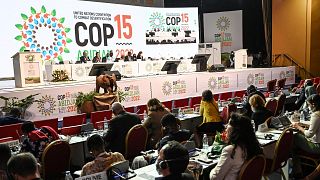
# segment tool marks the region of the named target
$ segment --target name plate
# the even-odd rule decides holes
[[[75,179],[76,180],[107,180],[107,178],[106,171],[102,171],[104,172],[101,172],[85,176],[80,177]]]

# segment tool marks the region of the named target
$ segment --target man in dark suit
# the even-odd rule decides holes
[[[91,60],[90,59],[88,56],[88,52],[86,51],[84,51],[83,54],[84,55],[80,57],[80,61],[75,62],[78,63],[80,64],[81,63],[88,63],[86,62]]]
[[[105,134],[104,138],[107,150],[111,150],[113,152],[120,152],[121,154],[125,154],[125,139],[128,132],[132,127],[136,125],[141,123],[141,121],[138,115],[136,114],[126,112],[123,107],[119,102],[116,102],[112,104],[112,109],[113,113],[115,116],[114,118],[110,120],[107,133]]]
[[[133,61],[133,57],[131,52],[130,50],[127,54],[127,56],[125,56],[124,61]]]

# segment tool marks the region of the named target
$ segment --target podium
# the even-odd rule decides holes
[[[41,53],[37,52],[19,52],[12,56],[13,60],[14,73],[15,79],[15,86],[19,88],[26,87],[34,86],[38,86],[43,84],[43,68],[42,64]]]
[[[211,56],[209,58],[207,63],[208,67],[210,67],[215,64],[221,64],[221,42],[215,42],[211,43],[199,43],[198,48],[198,53],[201,54],[211,54]]]
[[[247,68],[248,60],[247,49],[239,49],[241,50],[234,51],[235,55],[235,69],[242,69]]]

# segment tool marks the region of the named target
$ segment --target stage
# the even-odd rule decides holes
[[[146,104],[149,99],[154,97],[162,101],[192,97],[197,96],[201,96],[202,91],[208,89],[212,90],[214,94],[241,90],[245,89],[252,84],[260,88],[265,88],[269,80],[274,79],[287,78],[286,85],[294,83],[295,75],[295,67],[291,66],[289,67],[265,68],[257,68],[233,70],[229,69],[224,72],[201,72],[181,73],[170,75],[160,75],[144,76],[133,78],[122,78],[121,81],[117,82],[120,90],[128,94],[123,104],[126,107],[128,107]],[[14,88],[7,85],[0,90],[0,96],[9,97],[16,97],[20,99],[24,98],[32,94],[41,93],[35,98],[42,101],[34,103],[31,107],[27,109],[26,119],[31,120],[39,120],[57,117],[60,119],[65,116],[77,114],[77,110],[75,102],[78,92],[89,92],[94,90],[95,84],[94,80],[80,82],[78,81],[62,82],[58,83],[46,82],[43,86],[22,88]],[[0,106],[4,106],[4,101],[1,99]]]

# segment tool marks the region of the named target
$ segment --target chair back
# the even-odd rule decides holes
[[[242,97],[246,94],[246,90],[239,90],[241,91],[236,91],[234,95],[234,97],[235,97],[244,98]]]
[[[0,138],[0,144],[3,143],[11,141],[15,140],[14,139],[13,137],[3,137],[5,138]]]
[[[190,107],[194,107],[194,105],[200,104],[202,99],[202,96],[198,96],[196,97],[192,97],[190,101]]]
[[[277,79],[273,79],[275,80],[271,80],[267,82],[267,91],[270,92],[274,91],[276,86]]]
[[[225,93],[221,93],[219,97],[221,101],[222,100],[229,100],[227,99],[232,98],[232,92],[227,92]]]
[[[173,108],[185,107],[189,106],[189,98],[184,98],[186,99],[178,99],[174,100],[174,106],[173,104],[174,107]]]
[[[54,119],[50,119],[42,120],[34,121],[35,126],[38,128],[42,127],[43,126],[48,126],[52,128],[57,132],[58,132],[58,118],[52,118]]]
[[[227,124],[229,120],[230,116],[232,112],[236,112],[237,110],[237,106],[233,103],[231,103],[229,104],[223,108],[222,113],[221,111],[221,116],[224,123]]]
[[[135,107],[127,107],[126,106],[125,111],[132,113],[135,113],[135,109],[134,111]]]
[[[269,172],[272,172],[280,168],[284,167],[284,166],[289,158],[291,149],[293,142],[293,130],[289,128],[285,130],[284,130],[280,136],[275,146],[273,162],[271,167],[271,171]]]
[[[200,111],[200,104],[195,104],[194,106],[193,104],[194,112],[195,112],[199,113]]]
[[[97,124],[95,123],[99,122],[104,121],[104,118],[107,118],[105,119],[110,120],[112,117],[112,111],[110,110],[105,110],[103,111],[99,111],[91,112],[91,115],[90,120],[94,127],[94,128],[98,129]]]
[[[43,174],[44,179],[57,179],[63,177],[64,177],[66,171],[68,171],[70,167],[70,157],[71,151],[68,142],[61,140],[56,140],[51,143],[45,148],[41,158]]]
[[[146,128],[141,124],[139,124],[134,126],[128,131],[128,132],[126,136],[125,143],[125,159],[131,160],[135,157],[140,154],[140,152],[145,150],[148,136],[148,132]]]
[[[276,111],[274,115],[277,116],[281,114],[282,113],[286,98],[286,95],[285,94],[281,94],[279,97],[277,105]]]
[[[244,163],[241,168],[238,176],[237,180],[244,180],[253,179],[258,180],[262,179],[266,163],[266,160],[264,156],[262,155],[256,155],[249,160]]]
[[[16,124],[6,125],[0,126],[0,138],[9,137],[13,137],[15,139],[20,139],[20,135],[22,135],[21,127],[22,123],[20,123]]]
[[[73,126],[63,127],[61,129],[61,134],[63,135],[67,135],[71,136],[72,135],[76,135],[81,133],[81,129],[82,125],[75,125],[77,126]]]
[[[298,83],[297,88],[301,88],[304,84],[305,80],[300,80],[299,85]]]
[[[285,85],[286,81],[286,78],[282,78],[284,79],[279,79],[276,83],[277,88],[279,89],[283,89]]]
[[[172,101],[166,101],[161,103],[163,104],[163,105],[171,111],[172,111]]]
[[[145,110],[147,113],[148,111],[148,107],[145,105],[142,105],[138,106],[136,111],[138,111],[135,113],[139,114],[143,114]]]
[[[80,114],[72,116],[63,117],[63,127],[74,126],[78,125],[82,125],[82,124],[87,122],[85,122],[86,120],[86,113],[82,113],[84,114]]]
[[[265,105],[266,109],[270,110],[274,116],[276,113],[278,101],[275,99],[269,99],[266,103]]]

